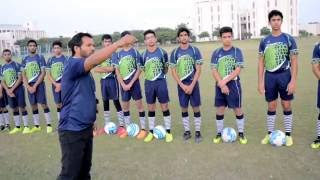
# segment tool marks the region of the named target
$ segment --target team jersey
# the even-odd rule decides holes
[[[67,59],[68,58],[63,55],[59,57],[52,56],[54,57],[49,58],[47,63],[47,67],[46,67],[48,71],[50,71],[52,78],[57,82],[61,80],[64,68],[64,65]]]
[[[298,51],[296,43],[292,36],[289,35],[285,33],[283,33],[277,37],[270,35],[261,40],[259,48],[259,55],[264,57],[264,64],[266,71],[272,72],[283,71],[290,68],[290,56],[293,55],[297,55]]]
[[[142,54],[141,68],[144,70],[145,74],[145,79],[150,81],[154,81],[158,79],[162,79],[166,78],[166,74],[164,70],[168,67],[168,55],[166,51],[160,48],[157,48],[154,52],[150,52],[147,50],[145,50]]]
[[[217,70],[219,74],[222,79],[226,78],[238,67],[243,68],[244,61],[243,58],[242,52],[239,48],[233,47],[232,48],[226,51],[222,48],[220,48],[214,51],[211,58],[211,67]]]
[[[320,43],[317,43],[314,48],[312,58],[312,63],[315,64],[319,64],[320,62]]]
[[[115,59],[117,55],[117,53],[113,53],[112,56],[104,61],[99,65],[97,66],[100,67],[112,67],[112,59]],[[100,75],[101,79],[112,78],[116,77],[115,76],[115,71],[110,72],[100,73]]]
[[[112,59],[112,63],[115,68],[119,69],[120,75],[123,79],[124,80],[126,80],[132,78],[135,73],[141,65],[141,56],[137,50],[133,48],[132,48],[127,51],[123,50],[123,49],[117,53],[117,55]]]
[[[29,83],[33,83],[37,81],[41,73],[41,71],[45,70],[46,66],[45,58],[41,55],[36,54],[35,56],[31,56],[29,55],[23,58],[21,65],[22,69],[26,74],[26,75],[28,82]]]
[[[10,61],[9,63],[6,63],[1,66],[0,67],[0,72],[1,78],[9,88],[13,87],[16,82],[17,82],[19,75],[21,75],[21,65],[18,63],[14,61]]]
[[[186,49],[182,49],[179,47],[173,50],[171,54],[170,61],[170,67],[176,69],[177,74],[181,81],[182,80],[192,80],[194,76],[196,68],[196,65],[202,65],[203,63],[202,57],[200,52],[199,49],[193,46],[189,45],[190,46]]]

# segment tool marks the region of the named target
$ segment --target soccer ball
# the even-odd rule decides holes
[[[106,123],[104,127],[104,132],[105,130],[106,134],[115,134],[117,132],[117,128],[116,124],[112,122],[107,122],[109,123]]]
[[[160,125],[156,126],[153,130],[153,134],[156,139],[164,139],[166,134],[166,130],[165,129],[162,125]]]
[[[273,131],[270,135],[270,139],[269,140],[270,144],[274,145],[272,146],[278,146],[276,147],[284,145],[286,142],[285,135],[282,131],[278,130]]]
[[[222,138],[223,142],[231,143],[232,142],[236,141],[237,137],[236,131],[232,128],[230,127],[226,127],[225,129],[224,127],[222,134]]]
[[[128,136],[133,137],[137,136],[140,130],[138,125],[134,123],[132,123],[128,125],[126,129],[128,134]]]

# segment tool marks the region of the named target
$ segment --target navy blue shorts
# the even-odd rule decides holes
[[[18,86],[14,91],[14,93],[15,97],[12,97],[8,96],[8,101],[10,108],[14,109],[14,108],[18,107],[20,108],[24,108],[26,107],[25,96],[25,91],[23,86],[22,84]]]
[[[101,91],[102,97],[104,101],[111,100],[118,100],[119,98],[119,86],[118,82],[116,78],[105,78],[100,80],[101,86]]]
[[[273,73],[267,72],[265,74],[265,98],[268,103],[277,99],[279,94],[281,99],[287,101],[293,100],[294,97],[293,94],[289,95],[287,93],[287,87],[289,83],[291,80],[291,71],[289,70],[285,70],[285,71],[277,73]]]
[[[121,91],[122,101],[130,101],[131,97],[134,100],[138,100],[142,99],[141,88],[140,84],[139,79],[135,81],[132,86],[130,90],[126,91],[123,90],[121,86]],[[123,82],[126,84],[128,84],[129,83],[131,79],[128,79]]]
[[[317,100],[317,106],[320,110],[320,79],[318,82],[318,87]]]
[[[215,91],[215,107],[228,107],[233,109],[236,108],[241,108],[242,100],[242,92],[241,85],[239,80],[233,80],[227,83],[227,87],[229,88],[229,95],[223,94],[220,87],[216,86]]]
[[[43,82],[40,84],[39,84],[37,88],[35,93],[31,94],[28,91],[28,96],[30,104],[33,105],[38,104],[36,103],[43,104],[47,104],[46,97],[45,83]],[[35,83],[30,83],[28,84],[32,86]]]
[[[187,108],[189,104],[189,100],[192,107],[197,107],[201,105],[201,100],[200,93],[199,84],[198,81],[195,85],[193,90],[191,94],[190,95],[185,93],[179,85],[178,86],[178,94],[179,98],[180,106],[184,108]],[[190,80],[183,80],[182,83],[186,85],[189,85],[193,82]]]
[[[159,103],[163,104],[169,102],[169,97],[167,85],[166,79],[160,79],[153,81],[145,80],[145,93],[147,104],[153,104],[156,102],[156,98],[158,99]]]
[[[62,103],[61,92],[62,91],[58,92],[55,92],[55,87],[52,83],[52,91],[54,99],[55,104],[59,104]]]
[[[3,96],[4,97],[0,98],[0,108],[5,108],[8,104],[7,94],[6,93],[4,89],[3,90]]]

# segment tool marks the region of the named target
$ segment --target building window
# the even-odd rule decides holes
[[[255,8],[255,2],[253,2],[252,5],[253,8]]]
[[[255,19],[255,12],[253,12],[253,19]]]
[[[220,21],[220,15],[218,15],[218,21]]]
[[[277,0],[275,0],[275,5],[277,8]]]
[[[293,28],[291,28],[291,35],[293,35]]]
[[[232,14],[232,20],[234,20],[234,14]]]
[[[220,12],[220,6],[217,6],[217,11]]]
[[[290,21],[291,23],[291,27],[293,24],[293,19],[291,19]]]
[[[290,12],[291,16],[293,16],[293,12],[292,8],[290,8]]]
[[[233,11],[233,4],[231,4],[231,11]]]
[[[268,0],[267,2],[267,6],[269,9],[270,5],[270,1]]]
[[[290,1],[290,5],[292,6],[293,5],[293,1],[291,0]]]

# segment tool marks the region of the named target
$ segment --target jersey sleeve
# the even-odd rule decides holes
[[[203,63],[202,55],[201,54],[199,49],[195,47],[195,61],[197,65],[202,65]]]
[[[170,60],[169,64],[170,68],[175,68],[177,63],[176,54],[177,49],[174,49],[171,53],[170,58]]]
[[[259,56],[264,56],[265,45],[264,40],[265,39],[261,39],[259,46],[259,50],[258,51]]]
[[[115,52],[111,59],[112,65],[113,67],[118,68],[119,66],[119,52],[116,53]]]
[[[290,55],[298,55],[298,49],[295,39],[291,36],[289,36],[289,47]]]
[[[236,50],[236,58],[235,56],[236,60],[236,67],[238,67],[243,68],[244,66],[244,60],[242,52],[239,48],[234,49]]]
[[[217,51],[216,49],[212,54],[211,59],[211,69],[217,69],[218,62],[218,58],[216,57]]]
[[[320,62],[320,43],[316,44],[313,50],[312,60],[312,64],[319,64]]]

